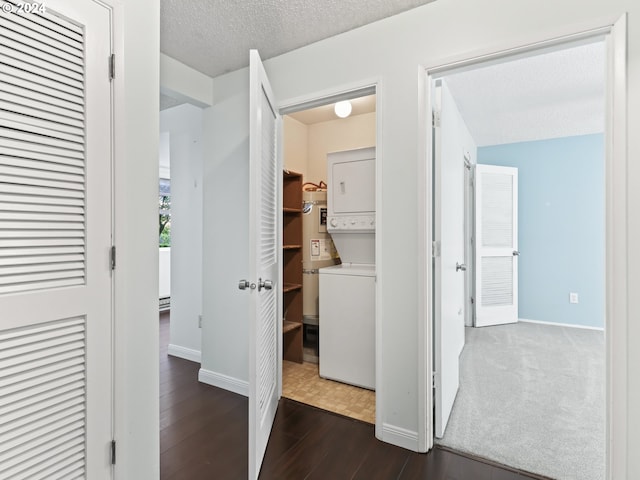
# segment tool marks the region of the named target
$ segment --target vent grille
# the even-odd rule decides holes
[[[85,171],[84,34],[82,28],[55,15],[23,14],[4,15],[0,30],[0,294],[85,284],[85,261]]]
[[[277,261],[277,218],[276,214],[277,200],[276,141],[276,120],[267,96],[263,93],[261,97],[262,125],[261,192],[261,207],[260,230],[261,234],[260,257],[261,271],[268,271]],[[275,367],[277,363],[276,338],[276,289],[264,291],[261,295],[259,328],[257,341],[259,346],[259,369],[258,402],[261,414],[260,419],[268,406],[277,382]]]
[[[0,478],[23,479],[84,478],[85,466],[85,318],[74,318],[0,332],[0,438]]]
[[[513,305],[514,300],[513,289],[513,257],[508,257],[482,257],[481,262],[482,273],[481,282],[481,302],[482,306],[500,306]]]
[[[492,173],[483,173],[481,177],[482,185],[482,240],[482,246],[489,247],[511,247],[513,243],[513,183],[511,175]]]

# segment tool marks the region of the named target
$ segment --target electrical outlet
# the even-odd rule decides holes
[[[569,300],[571,304],[578,304],[579,302],[578,297],[578,293],[572,292],[569,295]]]
[[[200,315],[202,314],[198,315],[198,327],[201,328],[202,328],[202,315]]]

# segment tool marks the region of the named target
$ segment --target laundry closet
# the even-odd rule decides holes
[[[375,368],[375,203],[376,127],[375,94],[350,100],[351,114],[344,118],[337,117],[335,103],[283,116],[283,315],[283,396],[348,415],[361,418],[323,404],[321,397],[333,397],[332,389],[343,390],[353,387],[354,392],[366,388],[370,412],[374,412]],[[360,419],[375,421],[372,417]],[[327,389],[327,394],[317,393]]]

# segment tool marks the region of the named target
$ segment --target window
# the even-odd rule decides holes
[[[159,247],[170,247],[171,243],[171,239],[170,235],[171,229],[171,211],[170,207],[171,203],[170,183],[170,179],[160,179],[159,186]]]

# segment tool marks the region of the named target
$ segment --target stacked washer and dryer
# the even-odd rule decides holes
[[[371,147],[327,154],[327,229],[342,261],[340,265],[319,268],[319,372],[321,377],[375,390],[375,148]]]

